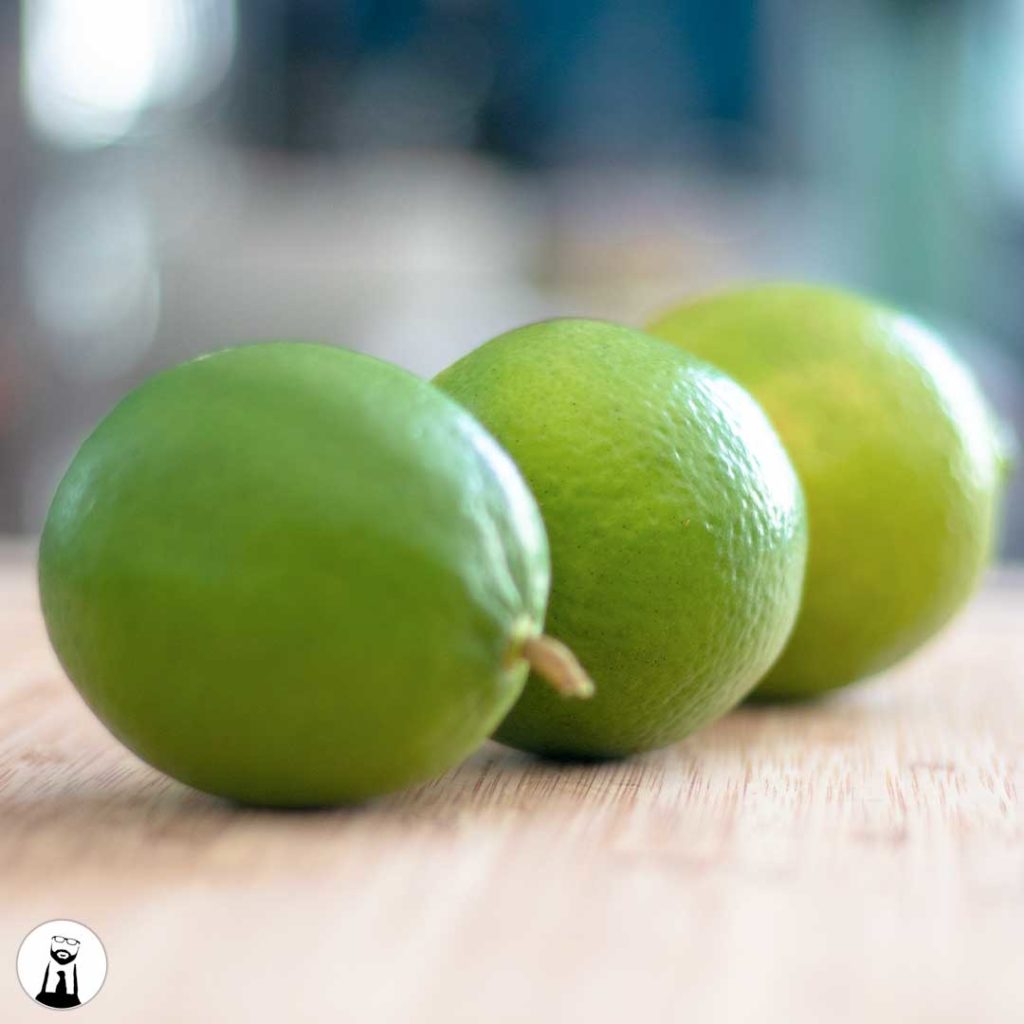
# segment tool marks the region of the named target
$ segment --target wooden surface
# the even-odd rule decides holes
[[[900,671],[834,699],[794,709],[743,709],[675,748],[628,762],[598,767],[557,768],[492,746],[441,781],[364,809],[309,813],[243,811],[170,782],[125,753],[94,721],[68,685],[45,644],[26,549],[7,547],[0,566],[0,1021],[42,1021],[44,1012],[18,989],[12,965],[22,935],[49,917],[81,920],[101,935],[110,958],[106,987],[74,1020],[129,1022],[349,1021],[368,1024],[618,1021],[813,1022],[1024,1021],[1024,771],[1024,575],[1002,572],[944,636]]]

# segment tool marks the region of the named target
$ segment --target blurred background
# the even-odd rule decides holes
[[[981,376],[993,401],[1024,436],[1024,8],[1022,0],[516,0],[1,0],[0,5],[0,531],[37,531],[56,480],[85,432],[137,379],[191,354],[243,340],[285,337],[328,341],[374,353],[428,375],[496,332],[546,315],[583,314],[638,324],[678,297],[742,280],[799,277],[843,283],[903,305],[941,327]],[[1004,554],[1024,556],[1024,473],[1017,474],[1005,529]]]

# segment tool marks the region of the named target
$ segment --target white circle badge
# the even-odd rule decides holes
[[[26,994],[41,1006],[53,1009],[72,1009],[87,1003],[98,993],[104,982],[107,970],[107,957],[102,943],[93,931],[79,922],[59,919],[41,923],[25,937],[18,951],[17,972],[20,983]]]

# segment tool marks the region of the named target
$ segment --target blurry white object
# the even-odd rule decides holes
[[[131,130],[142,112],[155,105],[194,100],[212,88],[226,72],[235,45],[236,13],[234,0],[24,0],[22,88],[29,121],[39,133],[55,142],[73,147],[96,147],[119,140]]]

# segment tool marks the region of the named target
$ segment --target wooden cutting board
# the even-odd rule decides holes
[[[168,781],[121,749],[85,710],[48,650],[35,597],[30,550],[8,543],[0,557],[0,1021],[42,1021],[46,1012],[23,996],[12,969],[17,946],[31,927],[52,918],[78,919],[100,935],[110,960],[106,986],[74,1019],[114,1022],[399,1022],[403,1024],[644,1021],[784,1022],[788,1023],[1024,1021],[1024,572],[999,572],[952,629],[905,667],[858,689],[811,706],[742,709],[679,746],[643,758],[595,767],[557,767],[492,746],[436,783],[362,809],[281,813],[240,809]]]

